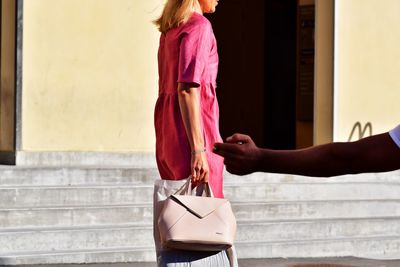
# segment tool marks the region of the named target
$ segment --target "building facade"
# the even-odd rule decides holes
[[[152,237],[152,203],[153,183],[159,176],[155,167],[153,113],[158,91],[157,56],[159,34],[152,22],[161,12],[165,0],[1,0],[0,174],[0,264],[12,265],[35,264],[155,261]],[[348,0],[244,0],[232,1],[220,1],[217,14],[210,16],[217,37],[220,55],[219,99],[221,108],[221,127],[223,138],[237,131],[251,134],[260,145],[293,148],[336,141],[348,141],[387,131],[399,124],[400,66],[398,44],[400,40],[400,1]],[[241,178],[225,173],[225,196],[232,201],[238,224],[236,247],[240,258],[317,257],[351,256],[380,258],[384,257],[399,258],[400,208],[399,171],[387,173],[337,177],[326,180],[281,174],[254,174]],[[300,110],[295,107],[304,106],[307,112]]]

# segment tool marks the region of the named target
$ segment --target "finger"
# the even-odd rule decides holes
[[[195,168],[196,176],[196,181],[200,181],[201,179],[201,173],[202,167],[201,165],[197,165]]]
[[[213,152],[225,158],[231,158],[235,156],[236,154],[240,153],[240,149],[239,145],[235,144],[221,143],[216,143],[214,146]]]
[[[196,187],[195,186],[195,184],[196,182],[194,177],[193,174],[191,180],[192,184],[192,188]]]
[[[196,166],[194,166],[192,170],[192,175],[194,183],[195,182],[198,180],[198,167]]]
[[[208,169],[204,169],[203,167],[201,174],[201,178],[202,182],[206,182],[206,180],[209,174],[209,170]]]
[[[203,169],[201,171],[200,169],[199,176],[199,182],[204,182],[205,173]]]
[[[219,152],[222,144],[223,146],[223,143],[221,143],[217,142],[215,143],[214,144],[213,149],[213,153],[218,154],[219,154]]]
[[[197,186],[197,182],[193,181],[192,182],[192,189],[193,189]]]
[[[206,172],[204,180],[205,183],[208,183],[209,181],[209,172]]]
[[[192,181],[195,182],[196,180],[196,171],[194,167],[192,169]]]
[[[245,143],[250,143],[248,142],[252,141],[251,137],[247,135],[237,133],[227,138],[226,141],[229,143],[236,143],[240,142]]]
[[[252,140],[250,136],[238,133],[235,134],[227,138],[226,141],[230,143],[235,143],[240,142],[247,143],[251,141]]]

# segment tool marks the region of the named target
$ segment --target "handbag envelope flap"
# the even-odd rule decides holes
[[[224,199],[208,197],[204,197],[185,195],[171,195],[172,200],[173,199],[183,206],[189,211],[197,216],[201,218],[203,218],[210,214],[217,209],[222,205],[228,202],[228,200]]]

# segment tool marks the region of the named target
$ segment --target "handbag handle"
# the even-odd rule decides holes
[[[190,195],[192,190],[192,188],[191,177],[187,178],[185,183],[174,193],[172,194],[177,195]]]
[[[206,192],[206,196],[209,197],[210,197],[214,198],[214,194],[210,185],[208,182],[205,182],[204,185],[204,190],[202,190]]]
[[[192,187],[191,177],[188,177],[186,181],[174,194],[175,195],[192,195],[192,190],[196,189],[195,195],[198,196],[202,196],[215,198],[211,187],[209,183],[208,182],[202,183],[193,188]]]

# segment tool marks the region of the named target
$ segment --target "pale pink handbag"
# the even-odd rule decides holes
[[[190,195],[191,189],[191,179],[187,179],[189,180],[174,194],[167,199],[161,212],[158,221],[158,225],[163,248],[200,251],[219,251],[229,249],[233,244],[236,231],[236,220],[229,202],[227,199],[214,198],[212,191],[208,183],[203,184],[201,189],[201,186],[196,187],[197,191],[202,191],[206,193],[206,196],[196,196]]]

